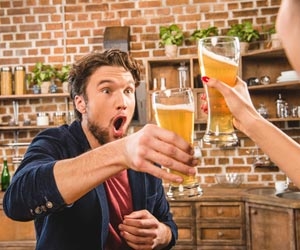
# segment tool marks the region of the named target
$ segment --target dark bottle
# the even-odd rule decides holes
[[[10,183],[10,175],[8,167],[7,160],[6,156],[4,156],[3,165],[3,169],[1,175],[1,189],[2,191],[6,191]]]

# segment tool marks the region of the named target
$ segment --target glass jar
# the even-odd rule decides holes
[[[54,125],[61,125],[66,124],[66,114],[63,112],[58,112],[60,111],[56,112],[53,115],[53,121]]]
[[[1,68],[1,95],[11,95],[12,93],[12,71],[11,67],[5,66]]]
[[[17,95],[21,95],[25,94],[26,90],[25,92],[26,85],[25,87],[25,79],[26,75],[25,68],[24,66],[16,66],[14,70],[14,78],[15,94]]]
[[[43,112],[39,112],[38,114],[37,112],[37,126],[48,126],[49,124],[49,115],[47,113]]]
[[[268,118],[268,111],[264,104],[260,104],[260,106],[257,110],[260,114],[262,117],[267,118]]]

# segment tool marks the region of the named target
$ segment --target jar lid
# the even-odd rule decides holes
[[[14,70],[17,71],[24,71],[25,69],[25,67],[21,65],[17,65],[19,66],[16,66]]]
[[[4,71],[8,72],[6,71],[12,71],[11,68],[12,67],[6,66],[2,67],[1,68],[2,73]]]
[[[37,115],[39,117],[43,117],[48,116],[48,113],[44,112],[38,112]]]
[[[54,113],[54,116],[65,116],[66,115],[65,112],[62,111],[58,111]]]

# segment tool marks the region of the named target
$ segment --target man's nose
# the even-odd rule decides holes
[[[117,96],[116,105],[116,106],[118,110],[121,109],[125,109],[127,108],[126,97],[124,94],[120,94]]]

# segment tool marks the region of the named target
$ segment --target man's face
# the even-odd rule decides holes
[[[127,71],[122,67],[102,66],[95,71],[89,78],[86,90],[86,95],[87,97],[84,103],[85,107],[82,112],[82,118],[83,126],[87,126],[88,129],[101,145],[108,142],[115,140],[122,137],[126,134],[129,124],[134,114],[135,102],[135,83],[131,73]]]

